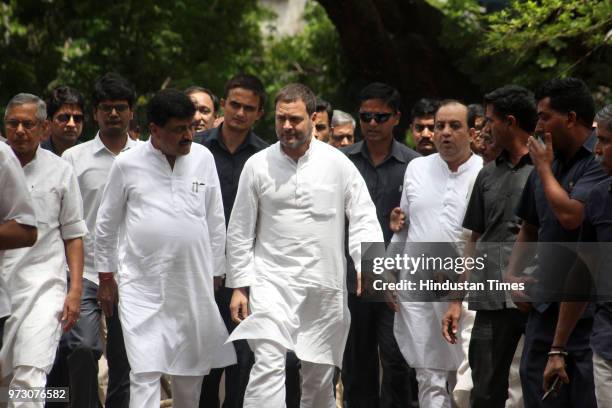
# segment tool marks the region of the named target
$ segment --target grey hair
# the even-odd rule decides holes
[[[608,104],[601,109],[595,116],[595,120],[598,126],[602,126],[604,128],[608,131],[612,131],[612,104]]]
[[[356,126],[356,122],[354,118],[349,114],[343,111],[339,110],[334,110],[333,112],[331,125],[333,129],[333,127],[347,124],[351,124],[354,129]]]
[[[6,120],[9,110],[15,106],[18,106],[28,104],[36,104],[36,118],[38,121],[42,121],[46,120],[47,116],[46,105],[42,99],[35,95],[27,93],[20,93],[11,98],[6,107],[4,119]]]

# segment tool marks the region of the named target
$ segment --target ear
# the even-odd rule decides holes
[[[256,123],[262,116],[263,118],[263,116],[265,112],[263,108],[263,106],[257,113]]]
[[[577,115],[575,111],[569,111],[567,115],[567,126],[568,128],[572,128],[577,125]]]
[[[153,137],[157,138],[159,129],[157,125],[151,122],[150,124],[149,122],[149,132],[151,137]]]
[[[507,117],[507,121],[510,127],[514,127],[518,126],[517,123],[516,117],[512,115],[508,115]]]
[[[394,126],[397,126],[399,124],[401,117],[401,111],[398,110],[395,114],[394,116],[395,120]]]
[[[225,109],[225,104],[226,102],[224,98],[221,98],[220,101],[220,105],[221,109],[225,110],[223,109]]]

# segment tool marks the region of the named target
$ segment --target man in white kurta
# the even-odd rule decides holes
[[[170,90],[158,93],[149,103],[147,110],[151,133],[150,140],[118,156],[112,167],[99,210],[96,225],[95,262],[102,280],[105,274],[116,271],[119,289],[119,313],[130,369],[130,408],[159,406],[160,396],[159,380],[162,373],[172,375],[174,408],[191,408],[197,405],[203,376],[214,367],[221,367],[236,363],[233,347],[225,343],[228,334],[214,300],[213,277],[224,274],[225,224],[219,183],[213,155],[200,144],[191,145],[193,129],[191,124],[195,109],[190,99],[181,92]]]
[[[74,325],[79,314],[83,260],[82,237],[88,232],[83,217],[81,197],[76,179],[70,166],[52,153],[40,148],[39,143],[45,132],[45,103],[33,94],[19,94],[10,101],[7,108],[6,121],[8,142],[22,165],[27,185],[31,193],[38,226],[38,240],[33,247],[8,251],[4,254],[2,271],[11,299],[11,315],[6,323],[3,348],[0,357],[4,375],[12,375],[10,388],[24,388],[45,387],[46,377],[52,367],[62,328],[67,331]],[[71,278],[75,283],[66,295],[66,266],[70,269]],[[44,401],[22,403],[26,406],[43,406]],[[17,402],[11,402],[10,406],[22,406]]]
[[[405,174],[403,192],[400,206],[407,219],[407,226],[393,237],[392,242],[406,242],[406,253],[411,253],[410,243],[421,242],[461,242],[468,238],[462,227],[462,223],[473,184],[482,166],[482,158],[471,153],[467,121],[467,107],[456,102],[449,102],[441,106],[436,114],[434,140],[438,153],[415,159],[409,163]],[[452,345],[446,342],[440,332],[440,322],[448,306],[448,302],[402,302],[393,328],[401,351],[409,365],[415,368],[419,385],[419,406],[431,408],[450,408],[450,398],[447,388],[450,373],[457,370],[464,357],[460,343]]]
[[[335,406],[332,390],[334,366],[340,367],[350,322],[345,284],[346,262],[344,254],[345,216],[348,221],[349,251],[359,272],[362,242],[382,242],[383,238],[374,207],[363,179],[354,165],[336,149],[311,137],[315,100],[311,91],[303,85],[293,84],[282,89],[276,99],[276,132],[280,141],[250,158],[243,169],[228,229],[228,275],[226,285],[235,288],[231,306],[233,319],[241,322],[231,335],[230,340],[247,339],[255,355],[255,363],[252,369],[244,400],[244,408],[274,407],[285,407],[285,357],[287,350],[293,350],[302,362],[302,388],[301,407],[326,408]]]
[[[5,142],[0,140],[0,189],[1,193],[0,198],[0,350],[2,346],[2,340],[5,322],[10,314],[10,300],[6,285],[2,277],[2,259],[4,250],[31,246],[35,243],[37,235],[36,220],[32,201],[21,165],[10,148]]]

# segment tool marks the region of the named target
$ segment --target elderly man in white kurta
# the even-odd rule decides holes
[[[224,275],[225,225],[220,188],[213,156],[206,148],[197,144],[192,145],[194,105],[186,95],[174,90],[160,91],[148,104],[147,111],[151,135],[150,140],[118,156],[112,167],[99,210],[96,225],[95,260],[101,279],[116,271],[119,289],[119,313],[130,367],[130,408],[145,408],[160,406],[160,374],[172,375],[173,404],[174,408],[194,408],[199,400],[202,378],[214,367],[222,367],[235,363],[235,353],[230,344],[225,344],[228,334],[214,300],[213,276]]]
[[[5,116],[8,143],[21,163],[32,198],[38,226],[38,240],[33,247],[8,251],[4,254],[2,271],[11,299],[11,315],[6,323],[3,348],[0,353],[3,375],[12,375],[10,388],[24,388],[45,387],[46,377],[52,367],[62,327],[67,331],[74,325],[79,314],[83,260],[83,250],[82,237],[88,232],[83,218],[82,203],[77,182],[71,167],[57,156],[38,146],[46,130],[46,111],[44,102],[32,94],[17,94],[8,104]],[[75,282],[66,295],[66,266],[70,269],[71,279]],[[27,407],[43,406],[44,401],[20,403]],[[10,406],[20,406],[19,402],[11,402]]]
[[[435,116],[434,142],[439,153],[415,159],[409,163],[405,174],[403,191],[400,206],[407,218],[407,226],[393,237],[392,242],[407,242],[406,250],[410,253],[410,242],[463,242],[467,237],[462,227],[462,223],[473,184],[482,166],[482,159],[470,151],[470,139],[467,123],[467,107],[455,101],[442,102]],[[395,336],[401,351],[409,365],[415,368],[419,385],[419,403],[421,407],[436,408],[450,408],[450,397],[447,388],[450,373],[456,371],[465,357],[460,343],[452,345],[446,342],[440,333],[440,322],[448,306],[448,302],[401,302],[394,326]]]
[[[247,339],[255,355],[255,363],[252,369],[244,400],[245,408],[285,407],[285,358],[287,350],[293,350],[302,362],[302,388],[301,407],[324,408],[334,407],[332,380],[335,366],[340,367],[350,322],[345,284],[346,262],[343,253],[344,244],[345,216],[348,220],[349,252],[360,271],[361,242],[382,242],[383,238],[374,207],[364,181],[352,163],[336,149],[312,138],[312,119],[315,109],[315,97],[309,89],[299,84],[292,84],[281,90],[276,99],[275,123],[279,142],[251,157],[243,168],[228,230],[228,275],[226,285],[235,288],[231,303],[232,319],[241,322],[231,335],[230,340]]]

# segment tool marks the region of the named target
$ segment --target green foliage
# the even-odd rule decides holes
[[[532,88],[553,77],[578,76],[587,81],[593,90],[599,90],[604,99],[610,99],[612,95],[604,91],[612,77],[612,61],[610,33],[612,29],[612,2],[605,0],[512,0],[507,8],[489,14],[473,0],[450,0],[446,2],[430,2],[442,10],[446,17],[444,28],[440,40],[454,58],[462,71],[468,74],[486,91],[505,83],[517,83]]]

